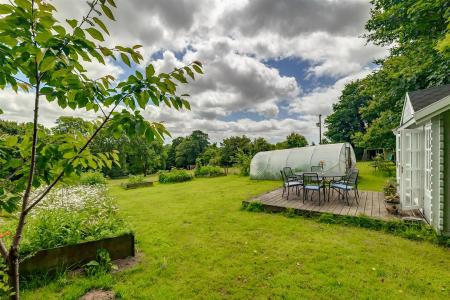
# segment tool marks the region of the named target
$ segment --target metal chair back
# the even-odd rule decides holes
[[[320,186],[321,184],[321,182],[317,173],[303,173],[303,185],[306,186]]]
[[[358,179],[359,175],[359,171],[356,169],[352,169],[350,173],[346,179],[347,185],[357,187]]]
[[[289,167],[284,167],[283,170],[284,176],[287,178],[291,177],[295,177],[295,176],[291,168]]]
[[[311,166],[311,172],[319,172],[323,171],[323,170],[322,166]]]

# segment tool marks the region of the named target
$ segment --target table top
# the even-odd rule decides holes
[[[304,173],[317,173],[319,178],[332,178],[339,177],[341,178],[346,176],[346,174],[329,172],[315,172],[305,171],[303,172],[295,172],[294,174],[298,176],[303,176]]]

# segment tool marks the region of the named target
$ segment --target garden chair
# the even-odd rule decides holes
[[[299,180],[301,180],[301,176],[299,176],[295,175],[291,168],[292,167],[284,167],[283,169],[284,177],[285,175],[288,179],[293,180],[301,181]]]
[[[301,186],[302,188],[303,182],[296,177],[295,178],[293,177],[289,178],[288,175],[287,177],[283,170],[280,171],[283,181],[283,191],[282,196],[283,198],[286,191],[287,189],[287,200],[289,200],[290,189],[295,187],[296,193],[298,196],[300,191]]]
[[[324,201],[326,200],[325,187],[324,183],[322,179],[319,179],[319,175],[316,173],[303,173],[303,202],[304,204],[309,192],[311,191],[311,200],[312,198],[313,193],[317,191],[319,195],[319,205],[320,207],[321,197],[321,191],[323,191],[323,195]]]
[[[311,172],[322,172],[323,170],[322,166],[311,166]]]
[[[339,195],[343,197],[346,201],[348,205],[350,205],[349,200],[349,192],[353,190],[355,198],[355,199],[358,205],[359,203],[359,198],[358,183],[359,171],[356,169],[352,169],[348,175],[346,177],[339,181],[335,181],[330,184],[330,189],[334,191],[335,190],[339,192]]]

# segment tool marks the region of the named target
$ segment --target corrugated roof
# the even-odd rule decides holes
[[[435,87],[416,91],[408,93],[409,98],[415,112],[416,112],[442,99],[450,95],[450,84]]]

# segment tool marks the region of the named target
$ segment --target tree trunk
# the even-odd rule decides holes
[[[7,262],[8,267],[9,285],[13,290],[13,294],[9,298],[12,299],[16,300],[20,299],[20,292],[19,271],[19,252],[17,248],[12,247],[9,253],[9,256]]]

